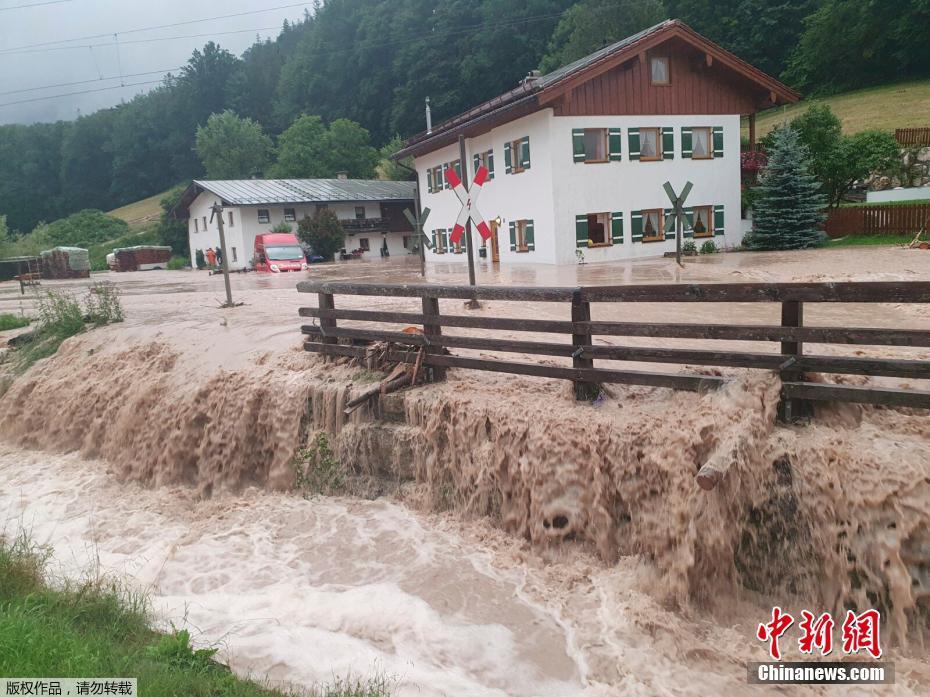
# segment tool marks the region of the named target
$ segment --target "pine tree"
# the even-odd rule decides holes
[[[810,173],[810,163],[807,151],[793,127],[785,126],[777,131],[767,167],[763,170],[753,210],[753,228],[744,241],[745,247],[755,250],[770,250],[799,249],[819,246],[824,241],[824,234],[819,228],[825,217],[823,211],[826,204],[819,181]]]

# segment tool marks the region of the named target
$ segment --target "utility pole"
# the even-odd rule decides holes
[[[226,303],[222,306],[230,308],[235,306],[232,298],[228,265],[228,259],[225,236],[223,214],[223,207],[216,201],[212,208],[212,212],[211,219],[214,215],[217,219],[222,255],[222,270],[224,278],[226,297]]]
[[[476,286],[472,230],[471,219],[466,220],[465,232],[468,261],[469,285],[473,287]],[[467,193],[469,182],[468,166],[466,156],[465,135],[460,133],[459,140],[460,157],[462,173],[462,184]],[[480,306],[475,299],[469,302],[469,308],[476,308]]]

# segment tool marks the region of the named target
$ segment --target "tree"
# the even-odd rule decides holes
[[[278,178],[333,178],[340,172],[346,172],[350,178],[373,178],[380,153],[371,145],[369,132],[356,123],[347,119],[337,119],[327,128],[320,117],[315,115],[302,115],[278,139],[278,162],[271,168],[271,176]]]
[[[186,221],[175,219],[170,213],[180,201],[182,195],[187,188],[187,184],[174,187],[160,200],[161,212],[156,232],[160,244],[171,247],[173,254],[179,256],[189,256],[189,243],[188,226]]]
[[[325,171],[322,152],[325,146],[326,128],[321,118],[316,115],[303,115],[293,122],[278,138],[277,161],[270,171],[270,176],[274,178],[310,178],[332,176]]]
[[[863,131],[851,136],[843,135],[841,123],[829,107],[823,104],[813,104],[806,112],[791,121],[790,127],[796,131],[801,142],[807,149],[811,162],[810,171],[818,179],[831,207],[838,206],[856,181],[866,178],[872,172],[889,170],[899,158],[899,147],[891,134],[873,130]],[[767,136],[763,143],[770,145],[776,137],[774,133]]]
[[[305,217],[298,224],[297,236],[303,242],[310,246],[313,252],[327,260],[332,260],[334,254],[344,246],[345,240],[345,232],[336,215],[331,209],[320,209],[313,218]]]
[[[540,64],[540,70],[546,73],[587,55],[607,44],[613,43],[662,21],[666,15],[661,0],[620,0],[616,2],[606,3],[602,0],[586,0],[575,5],[566,12],[556,27],[549,42],[548,49]]]
[[[206,125],[198,128],[196,134],[196,151],[204,166],[208,179],[227,179],[248,178],[261,173],[268,164],[273,148],[272,140],[263,133],[261,125],[249,119],[242,119],[229,110],[210,116]]]
[[[411,172],[413,168],[413,157],[408,157],[398,162],[393,159],[393,154],[399,151],[404,146],[404,141],[399,135],[395,135],[387,144],[380,149],[380,160],[376,169],[378,179],[384,180],[403,181],[415,179],[415,173]]]
[[[808,92],[827,93],[928,74],[926,55],[927,38],[930,34],[930,8],[926,0],[825,0],[819,8],[807,18],[805,29],[794,49],[785,76],[793,85]]]
[[[744,240],[744,246],[754,250],[777,250],[816,247],[822,243],[825,234],[818,228],[824,219],[822,211],[825,203],[818,180],[809,171],[810,165],[806,148],[801,142],[797,131],[790,127],[784,127],[776,133],[768,164],[762,173],[760,184],[756,189],[756,200],[753,212],[753,229]]]

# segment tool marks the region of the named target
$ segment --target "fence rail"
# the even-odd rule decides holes
[[[930,347],[930,330],[804,326],[804,303],[930,303],[930,282],[907,282],[645,285],[587,287],[583,288],[364,284],[308,281],[298,284],[299,292],[318,294],[317,307],[300,307],[299,316],[318,319],[320,324],[304,325],[305,350],[331,356],[365,357],[365,343],[379,341],[423,349],[422,364],[430,367],[436,380],[443,380],[446,368],[462,368],[572,380],[578,400],[589,397],[598,383],[623,383],[695,391],[715,389],[727,382],[725,377],[680,372],[668,373],[595,367],[595,360],[765,369],[779,372],[783,382],[783,415],[789,419],[807,410],[811,400],[839,401],[930,408],[930,391],[837,385],[810,381],[804,373],[821,373],[930,379],[930,360],[804,354],[804,343],[886,346]],[[591,320],[591,304],[618,302],[780,303],[781,325],[613,322]],[[439,299],[570,303],[572,320],[555,320],[440,314]],[[779,343],[779,353],[656,347],[595,345],[594,336],[623,336]],[[421,313],[335,308],[335,295],[420,298]],[[453,355],[449,348],[572,358],[572,367],[520,361]],[[553,341],[528,341],[490,336],[462,336],[443,334],[442,327],[553,334]],[[423,326],[422,334],[339,325],[340,320]],[[395,362],[416,363],[420,351],[393,349],[388,357]],[[556,339],[570,335],[570,342]]]
[[[922,230],[930,230],[930,203],[913,203],[911,204],[889,204],[852,206],[830,209],[825,225],[826,232],[832,238],[848,236],[871,235],[914,234]]]
[[[921,146],[930,146],[930,127],[914,128],[896,129],[894,136],[899,145],[906,147]]]

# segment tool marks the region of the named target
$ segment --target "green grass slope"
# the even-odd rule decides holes
[[[898,83],[852,91],[816,99],[830,106],[842,123],[844,132],[851,134],[870,129],[877,129],[891,132],[898,128],[930,127],[930,79],[912,82]],[[788,107],[780,107],[757,114],[757,139],[785,120],[789,121],[805,111],[812,100],[806,100]],[[744,118],[743,134],[748,137],[748,126]]]
[[[161,213],[160,201],[170,192],[166,191],[144,199],[137,201],[107,212],[108,215],[124,220],[133,228],[140,228],[145,227],[158,220]]]

